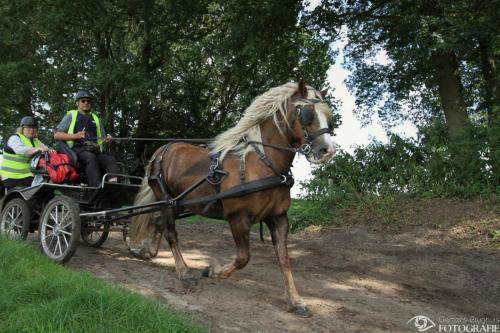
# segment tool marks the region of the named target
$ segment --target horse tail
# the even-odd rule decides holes
[[[129,228],[128,235],[125,240],[127,247],[132,254],[142,258],[148,258],[152,256],[150,249],[151,247],[155,229],[155,221],[159,212],[152,212],[134,216],[132,217]],[[138,205],[156,202],[157,200],[152,189],[148,183],[148,174],[143,179],[141,188],[136,197],[133,205]]]

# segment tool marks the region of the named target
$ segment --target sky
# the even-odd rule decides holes
[[[338,100],[342,102],[339,111],[342,123],[339,128],[335,130],[335,134],[333,139],[337,147],[348,152],[352,152],[356,146],[364,146],[376,139],[381,142],[387,142],[388,138],[385,131],[375,118],[370,126],[362,127],[360,123],[356,118],[353,112],[356,106],[354,96],[349,93],[345,81],[349,75],[349,71],[343,67],[343,48],[346,43],[345,39],[332,43],[332,48],[339,51],[334,65],[328,71],[328,84],[334,90],[330,93]],[[302,193],[299,182],[306,181],[311,178],[311,165],[302,155],[296,155],[292,169],[296,182],[292,190],[292,197],[298,197]],[[404,137],[416,137],[417,130],[411,122],[406,122],[391,129],[391,133],[396,133]],[[387,63],[388,60],[384,52],[380,52],[374,60],[380,63]],[[320,91],[323,87],[313,87]]]

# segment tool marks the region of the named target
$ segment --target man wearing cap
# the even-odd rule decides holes
[[[101,177],[101,170],[106,173],[119,173],[119,169],[117,165],[114,157],[108,154],[102,153],[102,144],[112,141],[112,136],[106,136],[103,124],[97,115],[91,111],[92,97],[88,91],[84,90],[79,90],[75,96],[76,105],[78,109],[68,111],[57,127],[54,136],[55,140],[64,141],[74,150],[78,158],[78,162],[84,165],[86,175],[89,186],[96,187],[100,185]],[[109,181],[116,181],[115,176]]]
[[[3,159],[0,171],[3,185],[8,189],[18,186],[31,186],[33,179],[33,175],[30,170],[30,158],[38,152],[45,152],[54,153],[56,152],[45,145],[37,138],[38,134],[38,126],[34,118],[30,116],[22,117],[20,125],[15,134],[9,138],[4,148]]]

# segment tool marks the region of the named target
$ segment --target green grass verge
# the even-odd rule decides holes
[[[331,213],[328,208],[329,206],[317,201],[300,199],[292,199],[291,205],[288,211],[289,223],[291,232],[296,232],[302,230],[308,226],[313,225],[323,225],[328,223],[331,218]],[[206,223],[223,224],[227,224],[227,221],[223,220],[217,220],[203,217],[201,216],[195,215],[190,217],[184,218],[179,220],[179,223],[190,224]],[[252,227],[253,231],[259,231],[259,225],[255,223]],[[264,227],[265,234],[268,234],[267,227]]]
[[[296,232],[302,230],[308,226],[313,225],[323,225],[328,224],[331,218],[331,213],[329,209],[329,206],[317,201],[300,199],[292,199],[291,205],[288,211],[289,223],[291,232]]]
[[[184,315],[172,312],[164,305],[145,298],[132,292],[97,279],[86,273],[75,272],[54,263],[41,255],[28,244],[0,238],[0,332],[147,332],[199,332],[203,331],[199,324]]]

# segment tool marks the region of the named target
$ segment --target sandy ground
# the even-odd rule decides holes
[[[307,319],[297,318],[286,311],[283,283],[270,238],[261,244],[256,231],[251,236],[251,260],[247,267],[224,280],[201,278],[194,289],[186,290],[176,278],[174,262],[165,240],[158,257],[150,261],[143,261],[130,257],[124,245],[121,232],[112,232],[107,242],[99,250],[81,245],[68,265],[72,269],[88,271],[97,277],[110,281],[167,304],[172,308],[187,313],[207,326],[211,332],[418,332],[412,323],[406,324],[414,316],[425,315],[438,324],[451,318],[486,318],[500,322],[500,250],[496,243],[461,242],[456,236],[457,225],[442,230],[418,225],[397,230],[376,228],[368,224],[357,224],[344,227],[315,228],[290,236],[289,247],[294,276],[299,291],[312,313],[312,317]],[[227,225],[201,222],[185,225],[178,223],[179,241],[186,261],[199,275],[204,267],[213,262],[226,263],[235,255],[234,243]],[[500,221],[495,214],[489,221],[500,228]]]

